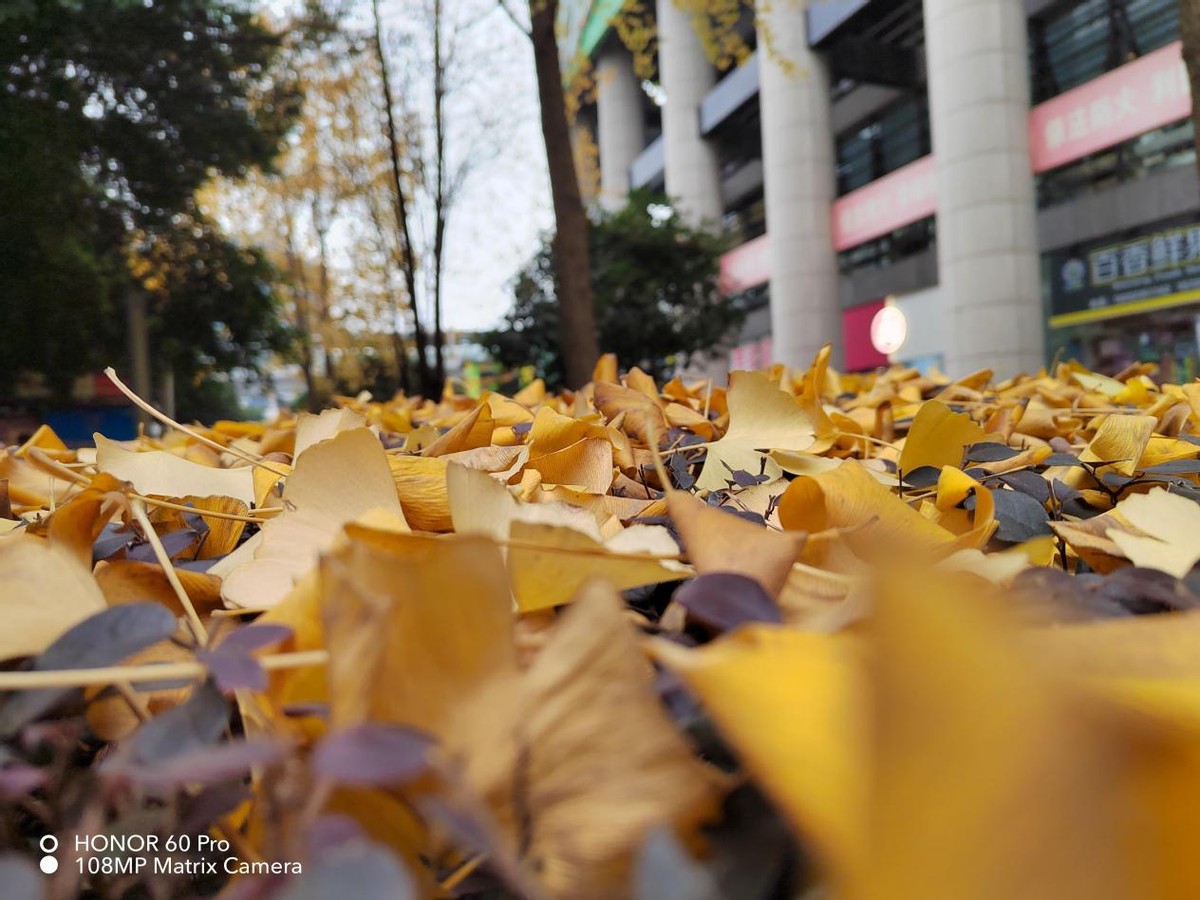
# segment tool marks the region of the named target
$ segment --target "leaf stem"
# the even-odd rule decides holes
[[[274,508],[270,509],[271,516],[262,515],[257,516],[206,510],[153,498],[135,493],[131,493],[130,497],[151,505],[197,515],[206,518],[213,518],[244,522],[254,524],[260,524],[274,517],[282,509]],[[263,513],[269,511],[265,509],[258,512]]]
[[[190,598],[179,579],[172,562],[147,515],[144,503],[140,498],[135,498],[129,503],[134,516],[142,528],[167,578],[185,611],[193,636],[201,646],[208,645],[208,634]]]
[[[226,452],[254,465],[265,469],[281,477],[287,477],[287,473],[270,465],[254,455],[230,445],[223,445],[207,437],[167,416],[142,399],[122,382],[111,366],[105,369],[106,375],[118,389],[138,407],[162,423],[183,433],[219,452]]]
[[[87,687],[124,682],[128,684],[205,677],[209,670],[199,662],[169,663],[41,671],[0,672],[0,691],[66,687]],[[260,664],[268,671],[295,668],[322,666],[328,662],[328,652],[324,650],[312,650],[277,654],[260,658]]]

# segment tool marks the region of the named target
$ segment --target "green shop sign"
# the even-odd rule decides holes
[[[1049,267],[1050,328],[1060,328],[1082,323],[1172,307],[1200,300],[1200,223],[1192,219],[1160,225],[1153,230],[1113,236],[1045,254]]]
[[[589,57],[603,38],[610,24],[620,12],[625,0],[561,0],[558,10],[557,31],[559,37],[560,67],[567,82],[575,74],[577,60],[581,57]]]

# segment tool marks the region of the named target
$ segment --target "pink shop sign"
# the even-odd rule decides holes
[[[770,276],[770,261],[768,255],[768,236],[764,234],[743,244],[724,254],[720,260],[720,283],[722,291],[727,295],[732,296],[767,282]]]
[[[1179,41],[1153,52],[1037,106],[1030,113],[1030,152],[1033,171],[1041,173],[1188,116],[1191,110],[1191,93]]]
[[[933,156],[926,156],[838,199],[832,206],[834,246],[839,251],[847,249],[932,215],[936,212],[936,178]]]

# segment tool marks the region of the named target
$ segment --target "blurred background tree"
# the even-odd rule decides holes
[[[639,366],[662,381],[695,355],[716,350],[743,318],[743,311],[723,296],[719,284],[720,255],[727,249],[723,235],[687,226],[663,198],[647,192],[633,192],[627,206],[616,212],[596,212],[589,226],[589,243],[595,317],[601,346],[617,355],[622,366]],[[513,284],[514,304],[501,327],[480,338],[506,368],[533,364],[551,388],[565,384],[566,373],[557,338],[559,308],[552,236],[545,237],[541,248],[519,273]]]
[[[213,175],[239,175],[252,166],[269,167],[299,108],[300,96],[293,81],[275,66],[283,41],[237,0],[74,0],[4,0],[0,7],[0,242],[5,248],[4,302],[0,306],[0,328],[6,336],[6,364],[0,371],[0,391],[6,391],[23,372],[40,372],[54,395],[65,396],[74,378],[125,357],[123,306],[133,291],[146,295],[152,364],[187,385],[206,370],[253,364],[262,351],[281,346],[286,338],[276,319],[269,267],[260,252],[233,244],[202,214],[195,191]]]

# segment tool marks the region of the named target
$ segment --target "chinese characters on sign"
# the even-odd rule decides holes
[[[1187,222],[1114,243],[1111,239],[1048,255],[1051,268],[1051,317],[1118,306],[1143,300],[1166,298],[1200,289],[1200,223]]]
[[[1188,116],[1191,110],[1190,87],[1180,45],[1177,41],[1037,106],[1030,112],[1030,148],[1033,170],[1040,173]]]

